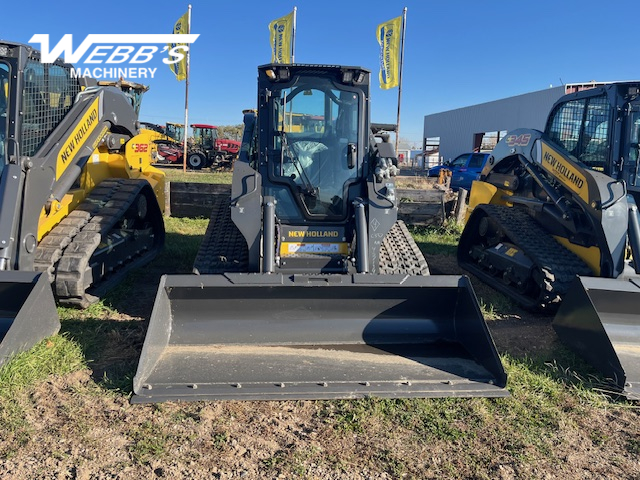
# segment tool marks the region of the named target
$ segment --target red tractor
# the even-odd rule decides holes
[[[198,170],[204,167],[224,168],[231,166],[240,149],[240,141],[218,138],[217,126],[202,124],[193,124],[193,139],[189,141],[187,153],[187,166],[192,169]],[[183,144],[169,141],[158,142],[158,153],[165,163],[179,164],[183,162]],[[176,135],[175,140],[182,142],[182,135]],[[182,124],[170,124],[174,126],[179,126],[182,133]],[[169,131],[169,123],[166,131]]]
[[[240,141],[219,138],[216,126],[201,124],[193,124],[193,142],[189,147],[187,162],[190,167],[194,169],[198,169],[204,166],[214,166],[218,168],[226,167],[230,167],[240,150]]]

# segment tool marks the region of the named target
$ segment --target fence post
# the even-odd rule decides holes
[[[171,200],[170,195],[171,197],[170,190],[171,190],[170,185],[171,182],[167,180],[164,185],[165,203],[165,208],[164,212],[165,216],[171,216]]]
[[[466,189],[460,188],[458,191],[458,193],[455,210],[455,217],[456,223],[463,223],[466,213],[466,200],[468,192]]]

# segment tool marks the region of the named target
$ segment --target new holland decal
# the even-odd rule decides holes
[[[580,171],[559,153],[543,142],[539,142],[538,155],[538,160],[542,167],[553,175],[567,187],[576,193],[585,203],[589,203],[589,193],[586,178]]]
[[[67,165],[71,162],[83,145],[86,140],[99,124],[100,114],[100,97],[96,97],[85,114],[69,136],[58,154],[57,163],[57,178],[59,178],[66,169]]]
[[[334,230],[293,230],[288,232],[288,238],[301,238],[305,239],[318,238],[337,238],[341,235],[338,231]]]

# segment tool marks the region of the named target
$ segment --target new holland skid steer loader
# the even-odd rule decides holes
[[[359,67],[278,64],[258,67],[258,110],[245,113],[242,149],[235,166],[230,200],[216,206],[195,263],[196,275],[165,276],[161,281],[135,379],[133,403],[171,400],[349,398],[374,395],[387,397],[504,396],[506,376],[467,277],[428,275],[427,263],[403,223],[397,221],[397,202],[392,175],[396,172],[393,148],[384,135],[374,135],[369,122],[369,71]]]
[[[459,242],[458,259],[461,266],[526,307],[555,311],[562,302],[553,324],[560,338],[602,371],[618,390],[631,397],[640,398],[640,224],[636,202],[640,197],[640,83],[616,83],[562,97],[549,114],[545,132],[523,129],[512,131],[496,146],[478,181],[472,185],[470,204],[472,211]],[[633,261],[625,261],[625,253],[633,251]]]
[[[117,87],[98,87],[92,79],[74,78],[71,67],[59,60],[51,64],[41,64],[38,52],[24,45],[0,41],[0,365],[13,354],[58,331],[59,324],[54,297],[60,304],[86,307],[131,268],[151,259],[165,242],[162,212],[164,189],[164,174],[151,166],[150,149],[138,136],[138,126],[132,98]]]

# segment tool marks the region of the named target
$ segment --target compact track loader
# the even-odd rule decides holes
[[[91,79],[74,77],[71,66],[59,60],[50,64],[41,64],[38,52],[24,45],[0,41],[0,365],[13,354],[56,332],[59,327],[55,301],[64,305],[85,307],[94,301],[130,269],[150,260],[164,244],[163,216],[164,174],[151,166],[151,148],[138,133],[135,99],[117,87],[99,86]]]
[[[143,144],[147,146],[139,148],[146,150],[144,153],[148,153],[153,164],[159,160],[158,153],[159,144],[174,141],[164,133],[164,127],[148,122],[138,122],[139,128],[136,137],[137,144]],[[149,86],[120,78],[119,80],[102,80],[97,82],[98,86],[108,86],[115,87],[123,91],[131,101],[136,117],[139,119],[143,96],[150,90]]]
[[[472,209],[459,243],[458,259],[461,266],[527,308],[557,312],[553,325],[562,340],[590,361],[608,377],[616,390],[637,398],[640,391],[640,232],[637,202],[640,197],[639,149],[640,131],[640,83],[615,83],[562,97],[552,109],[544,132],[522,129],[511,132],[496,146],[478,181],[473,183],[470,199]]]
[[[403,223],[398,221],[393,175],[397,172],[394,152],[386,134],[372,129],[369,120],[369,71],[359,67],[278,64],[258,67],[258,110],[245,112],[242,148],[234,169],[231,198],[215,207],[195,263],[195,275],[168,275],[161,282],[134,382],[134,403],[170,400],[352,398],[372,395],[389,397],[504,396],[506,376],[467,277],[429,275],[426,261]]]

